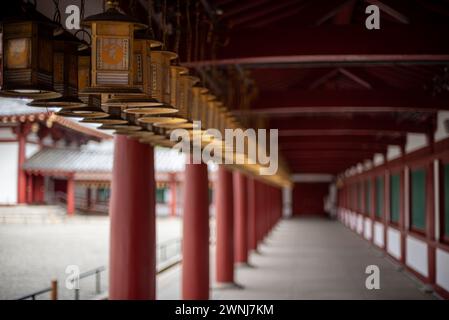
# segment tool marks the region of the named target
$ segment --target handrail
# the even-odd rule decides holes
[[[176,256],[181,254],[182,240],[181,238],[176,238],[174,239],[167,240],[161,243],[156,246],[160,260],[159,262],[162,263]],[[99,294],[101,293],[101,272],[106,270],[106,266],[101,266],[96,268],[89,270],[80,274],[78,278],[72,280],[72,283],[79,280],[95,275],[96,285],[96,293]],[[27,295],[21,297],[16,300],[25,300],[27,299],[36,300],[36,296],[40,295],[45,293],[52,292],[52,296],[57,300],[57,282],[58,281],[54,280],[51,287],[49,287],[39,290]],[[80,295],[80,287],[74,289],[74,299],[79,301]],[[171,246],[175,246],[174,253],[170,256],[167,255],[167,248]]]
[[[77,279],[72,280],[72,283],[79,280],[86,278],[90,276],[95,275],[96,285],[96,292],[97,294],[101,293],[101,273],[107,269],[103,266],[101,266],[96,268],[92,269],[80,274]],[[52,286],[44,289],[39,290],[27,295],[21,297],[16,300],[26,300],[31,298],[31,300],[36,300],[36,296],[46,293],[51,292],[54,299],[57,300],[57,280],[52,280]],[[80,287],[74,289],[74,296],[75,300],[79,300]]]
[[[26,300],[30,298],[32,299],[30,300],[35,300],[36,296],[52,291],[52,287],[48,287],[48,288],[43,289],[32,293],[21,297],[16,300]]]

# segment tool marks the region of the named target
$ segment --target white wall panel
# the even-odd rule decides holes
[[[393,228],[389,227],[387,231],[387,252],[392,256],[399,260],[400,258],[401,260],[401,235],[399,231]]]
[[[436,282],[439,286],[448,291],[449,291],[449,253],[440,249],[436,249]]]
[[[375,244],[380,247],[384,247],[384,229],[385,229],[383,224],[378,222],[374,222],[374,244]]]
[[[411,236],[407,236],[406,241],[406,264],[413,269],[419,273],[426,277],[428,276],[428,248],[426,243]]]

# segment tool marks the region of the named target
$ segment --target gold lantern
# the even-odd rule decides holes
[[[197,77],[186,75],[180,76],[179,97],[179,115],[187,119],[191,122],[193,110],[193,93],[192,89],[195,84],[199,81],[199,78]]]
[[[67,31],[61,31],[63,32],[54,37],[53,46],[53,63],[54,61],[53,73],[54,89],[63,96],[52,99],[41,99],[32,101],[27,105],[38,107],[50,107],[71,108],[75,108],[86,105],[77,97],[78,91],[78,48],[81,43],[78,38]]]
[[[98,118],[89,117],[82,120],[79,122],[90,123],[99,123],[105,125],[124,125],[128,123],[128,121],[123,119],[122,116],[122,111],[120,107],[110,107],[108,111],[108,116],[106,117],[96,117]]]
[[[78,108],[63,109],[55,114],[66,117],[78,117],[94,119],[99,118],[105,118],[109,116],[109,114],[103,111],[101,107],[102,99],[101,95],[89,95],[87,98],[87,106],[78,107]]]
[[[135,30],[146,28],[136,18],[122,14],[118,9],[118,1],[107,1],[107,10],[103,13],[91,16],[86,18],[83,23],[91,29],[92,44],[91,67],[91,86],[81,92],[88,94],[121,94],[128,95],[141,94],[144,92],[133,84],[133,43]]]
[[[53,42],[52,44],[53,31],[56,26],[53,22],[35,10],[32,4],[26,3],[21,5],[22,10],[16,18],[6,19],[3,20],[3,55],[4,59],[3,70],[3,86],[0,95],[10,97],[37,99],[48,99],[60,97],[62,95],[53,89]]]
[[[133,65],[134,85],[140,89],[145,94],[132,96],[120,95],[115,95],[104,104],[107,106],[121,106],[124,111],[130,110],[130,113],[145,115],[146,114],[152,114],[150,115],[174,113],[178,111],[170,105],[164,105],[153,97],[151,87],[152,80],[151,69],[151,52],[152,48],[161,46],[161,43],[151,38],[148,34],[148,32],[136,32],[134,41],[133,50],[134,59],[133,60]]]
[[[200,114],[201,124],[203,128],[208,128],[209,113],[209,109],[210,105],[216,98],[214,95],[208,93],[207,94],[201,95]]]
[[[170,65],[171,61],[177,58],[177,54],[169,51],[153,50],[151,53],[151,90],[153,98],[165,105],[170,105],[171,101],[171,96]]]
[[[187,74],[188,72],[188,68],[183,67],[175,65],[171,65],[173,66],[170,66],[170,84],[171,88],[170,93],[170,101],[171,105],[179,110],[178,114],[181,112],[179,104],[180,104],[181,86],[181,80],[180,82],[181,75]]]
[[[207,94],[208,90],[207,88],[197,86],[199,87],[193,87],[192,90],[192,104],[191,109],[192,109],[191,113],[191,117],[188,119],[192,122],[201,120],[202,100],[202,96],[206,94]]]

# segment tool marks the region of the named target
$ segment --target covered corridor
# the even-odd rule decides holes
[[[82,118],[81,122],[114,133],[114,151],[111,177],[108,300],[149,300],[175,298],[186,300],[231,299],[338,299],[418,299],[433,298],[419,289],[421,285],[449,300],[449,41],[449,0],[418,1],[374,0],[236,0],[144,1],[104,0],[80,1],[80,34],[65,29],[61,18],[66,1],[14,1],[1,10],[3,65],[0,96],[29,99],[28,107],[56,107],[57,116]],[[156,147],[171,148],[184,154],[182,216],[182,265],[159,278],[156,274],[156,224],[157,184]],[[369,290],[365,285],[367,265],[380,267],[381,290]],[[23,140],[18,155],[18,186],[25,186]],[[14,118],[13,134],[25,141],[28,129],[20,118]],[[211,187],[208,163],[217,164],[216,176]],[[405,271],[418,278],[416,283],[406,276]],[[48,53],[49,59],[36,59]],[[44,32],[29,32],[37,27]],[[243,289],[228,289],[242,284]],[[210,229],[211,218],[217,223]]]
[[[425,292],[421,283],[368,242],[360,238],[357,234],[336,221],[323,218],[298,218],[284,219],[276,226],[257,251],[250,254],[249,265],[241,265],[236,268],[236,283],[243,287],[219,289],[212,283],[211,299],[230,300],[318,299],[437,299],[433,294]],[[179,299],[180,268],[178,267],[158,276],[157,291],[158,299]],[[368,276],[365,272],[367,265],[377,265],[380,270],[380,290],[366,290],[365,281]]]

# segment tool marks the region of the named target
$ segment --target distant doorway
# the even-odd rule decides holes
[[[319,183],[312,182],[314,183],[295,183],[293,190],[293,215],[298,216],[307,215],[322,216],[326,215],[324,208],[324,200],[328,193],[329,188],[329,184],[327,182],[323,183],[319,182]]]

